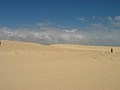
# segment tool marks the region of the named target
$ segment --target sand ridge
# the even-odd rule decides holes
[[[120,72],[119,67],[120,69],[120,47],[95,46],[73,45],[65,44],[47,45],[43,45],[30,43],[20,42],[14,41],[2,40],[2,45],[0,48],[0,90],[119,90],[120,88],[119,84],[120,82]],[[114,53],[111,53],[110,50],[112,48],[114,49]]]

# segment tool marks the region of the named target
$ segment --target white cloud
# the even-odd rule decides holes
[[[37,26],[44,27],[49,25],[47,23],[43,23],[39,22],[41,23],[37,23]]]
[[[115,16],[115,18],[113,18],[117,21],[120,21],[120,16]]]
[[[115,28],[119,28],[120,30],[120,16],[115,16],[114,18],[108,17],[108,20],[111,22],[108,23],[110,27]]]
[[[120,45],[120,37],[119,39],[120,31],[118,30],[107,30],[102,27],[105,27],[101,24],[93,24],[92,27],[91,26],[88,30],[74,29],[68,29],[66,30],[58,28],[52,27],[45,27],[44,26],[45,30],[43,30],[40,28],[35,28],[37,27],[30,29],[32,28],[20,28],[16,29],[6,28],[0,28],[0,39],[15,40],[30,42],[45,44],[59,43],[63,44],[64,43],[79,44],[83,44],[100,45]]]
[[[77,29],[74,29],[70,30],[64,30],[67,32],[74,33],[78,30]]]
[[[95,24],[91,24],[91,29],[94,30],[104,30],[105,28],[105,26],[103,24],[99,23],[98,24],[94,23]]]
[[[108,16],[107,19],[112,22],[113,20],[111,16]]]
[[[113,18],[110,16],[106,17],[99,17],[98,20],[102,25],[103,23],[103,27],[105,23],[106,24],[104,28],[116,29],[116,28],[120,29],[120,16],[114,16]],[[97,27],[99,24],[99,27],[101,27],[99,23],[98,25],[97,23]]]
[[[115,28],[119,28],[120,30],[120,22],[112,22],[111,25],[111,27]]]
[[[80,18],[77,19],[81,22],[85,22],[86,20],[85,19],[80,17]]]

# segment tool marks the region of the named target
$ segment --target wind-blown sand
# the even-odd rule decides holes
[[[12,41],[3,40],[2,42],[2,46],[0,46],[0,90],[120,90],[120,47],[112,47],[114,49],[114,53],[110,52],[111,47],[94,46],[71,45],[67,44],[63,45],[56,44],[58,45],[41,45],[37,44],[27,43]]]

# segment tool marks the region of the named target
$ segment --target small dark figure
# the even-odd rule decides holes
[[[1,42],[0,40],[0,47],[2,43]]]
[[[111,53],[113,53],[113,49],[111,47]]]

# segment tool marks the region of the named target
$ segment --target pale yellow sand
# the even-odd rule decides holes
[[[110,51],[111,47],[89,46],[75,45],[48,45],[48,46],[36,44],[27,43],[11,41],[2,41],[2,46],[0,46],[0,90],[120,90],[120,47],[112,47],[114,49],[114,53],[110,53]]]

